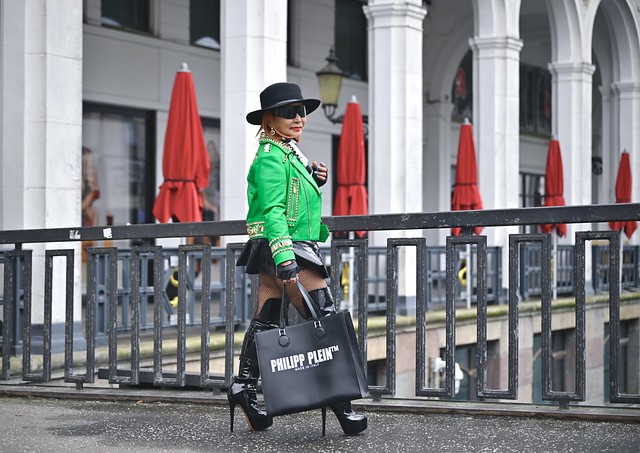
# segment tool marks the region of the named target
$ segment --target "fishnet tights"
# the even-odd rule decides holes
[[[257,313],[260,312],[265,302],[269,299],[275,298],[280,299],[282,296],[283,283],[274,275],[263,273],[259,273],[258,302]],[[299,281],[306,290],[309,291],[326,287],[326,281],[321,275],[311,270],[303,269],[298,275]],[[299,313],[304,316],[305,312],[303,305],[302,296],[295,285],[288,285],[286,288],[288,296]]]

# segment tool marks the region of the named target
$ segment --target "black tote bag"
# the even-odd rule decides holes
[[[325,317],[318,317],[319,310],[301,284],[297,283],[306,304],[312,314],[312,319],[295,325],[285,325],[285,311],[288,307],[288,302],[283,294],[280,317],[280,328],[256,333],[257,353],[267,414],[273,416],[302,412],[369,396],[368,388],[351,317],[348,312],[338,312]]]

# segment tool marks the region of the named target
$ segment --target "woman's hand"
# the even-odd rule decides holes
[[[318,186],[322,186],[325,182],[326,183],[328,172],[326,165],[322,162],[314,161],[312,165],[313,175],[314,179],[315,179]]]
[[[299,269],[296,261],[290,260],[282,263],[277,266],[277,275],[279,279],[283,281],[284,284],[288,284],[290,283],[295,284],[297,280],[297,276]]]

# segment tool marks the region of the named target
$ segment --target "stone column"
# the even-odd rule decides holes
[[[257,148],[256,127],[248,124],[245,117],[248,112],[260,108],[259,93],[267,86],[273,83],[285,81],[287,74],[286,48],[287,30],[287,0],[223,0],[221,7],[222,28],[221,33],[221,220],[244,219],[247,211],[246,188],[246,176]]]
[[[605,202],[615,202],[615,183],[620,160],[620,154],[625,150],[630,153],[630,157],[632,180],[632,202],[640,202],[640,178],[640,83],[634,82],[616,82],[612,86],[614,108],[615,108],[614,116],[617,120],[617,128],[614,132],[617,138],[617,148],[608,151],[613,156],[611,188],[612,197]],[[640,234],[634,234],[629,242],[635,244],[640,244]],[[622,239],[627,243],[627,237],[623,234]]]
[[[606,113],[612,111],[613,94],[610,87],[601,87],[599,90],[602,98],[601,105],[602,116],[600,125],[593,125],[600,134],[593,139],[594,154],[599,154],[602,160],[602,172],[599,176],[592,173],[592,183],[593,187],[597,187],[597,197],[592,200],[600,204],[605,204],[612,203],[615,199],[614,187],[615,175],[613,168],[615,157],[611,150],[616,149],[612,132],[613,119],[611,115]],[[601,225],[599,229],[608,229],[608,227]]]
[[[18,229],[24,227],[23,223],[25,215],[24,194],[24,167],[25,156],[23,152],[16,153],[15,150],[23,150],[25,142],[24,124],[25,108],[25,31],[25,26],[9,27],[10,23],[24,24],[25,20],[26,10],[24,3],[10,2],[0,8],[1,19],[0,28],[0,56],[2,60],[0,67],[2,74],[0,79],[2,95],[1,100],[2,104],[1,131],[0,138],[2,142],[0,149],[2,165],[0,169],[0,181],[2,188],[0,192],[0,225],[2,229]]]
[[[425,212],[449,211],[451,207],[451,190],[453,183],[451,179],[451,152],[453,139],[451,132],[451,124],[450,119],[453,106],[450,102],[433,102],[425,104],[425,126],[424,133],[425,149],[430,151],[430,155],[425,155],[423,163],[423,204]],[[426,234],[429,244],[445,244],[446,236],[450,234],[450,229],[428,230]]]
[[[477,154],[480,190],[484,209],[514,209],[519,207],[519,192],[515,188],[519,187],[519,71],[519,54],[522,47],[522,41],[514,37],[505,36],[501,37],[477,37],[470,40],[470,45],[473,51],[473,83],[474,103],[473,107],[474,131]],[[488,246],[502,246],[502,263],[508,263],[508,235],[518,233],[518,227],[512,226],[483,231],[488,237]],[[508,269],[503,265],[503,287],[508,284]]]
[[[548,67],[552,75],[552,132],[559,140],[562,154],[564,174],[564,196],[566,205],[588,205],[592,203],[592,193],[591,189],[592,177],[592,77],[595,67],[591,63],[577,62],[551,63]],[[586,291],[591,292],[593,288],[591,280],[591,241],[585,245],[585,265]],[[592,230],[591,224],[567,224],[567,241],[575,244],[575,231]]]
[[[510,37],[474,38],[469,41],[473,52],[473,74],[474,110],[473,114],[479,172],[482,177],[480,184],[484,208],[488,209],[515,208],[519,206],[518,191],[512,189],[519,186],[519,173],[512,170],[519,168],[519,55],[523,41]]]
[[[423,140],[422,133],[423,94],[422,71],[422,24],[426,11],[419,0],[371,0],[364,8],[369,24],[369,97],[370,119],[369,138],[372,167],[369,173],[371,177],[369,193],[371,214],[379,214],[401,212],[422,212],[422,187],[421,172],[414,169],[422,167]]]
[[[592,64],[575,62],[577,63],[552,63],[548,65],[552,75],[552,104],[553,108],[552,131],[559,141],[561,146],[565,176],[564,185],[564,196],[567,205],[584,205],[591,204],[591,159],[592,151],[591,147],[592,77],[595,68]],[[568,237],[572,237],[576,229],[568,225]]]
[[[369,49],[369,107],[370,115],[369,138],[369,205],[371,214],[422,212],[422,183],[423,125],[422,26],[426,11],[420,0],[370,0],[364,10],[368,23]],[[405,299],[407,310],[413,312],[415,305],[415,257],[403,260],[399,267],[399,292],[401,299]],[[371,234],[372,245],[386,245],[386,234]],[[394,232],[393,237],[402,236],[401,232]]]
[[[76,227],[80,224],[82,102],[82,9],[74,0],[35,0],[28,2],[4,2],[2,8],[1,38],[2,52],[2,188],[2,212],[0,227],[4,229],[27,229]],[[44,279],[44,244],[25,247],[33,250],[32,300],[33,304],[33,352],[41,351],[42,344],[37,335],[43,323]],[[63,263],[54,265],[54,282],[52,328],[52,352],[64,351],[64,333],[65,311]],[[74,334],[81,335],[80,265],[75,270],[75,296],[74,317],[78,322]],[[80,262],[79,248],[76,244],[76,261]],[[75,247],[66,243],[62,248]]]

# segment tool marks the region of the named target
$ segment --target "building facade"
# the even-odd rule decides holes
[[[635,155],[640,144],[640,14],[637,0],[544,2],[530,1],[454,1],[443,3],[414,0],[357,0],[183,1],[160,0],[59,2],[2,2],[3,173],[0,221],[4,229],[82,224],[82,191],[94,193],[93,211],[83,221],[96,225],[154,222],[151,206],[162,179],[161,166],[163,140],[173,79],[184,61],[192,71],[215,176],[210,192],[220,220],[243,218],[245,209],[243,182],[236,176],[245,174],[255,149],[255,128],[244,121],[246,112],[257,107],[259,92],[270,83],[286,79],[300,84],[306,96],[320,97],[315,73],[323,66],[330,47],[335,45],[339,64],[346,73],[338,110],[355,94],[369,120],[368,177],[371,213],[449,210],[459,125],[466,116],[473,123],[484,208],[491,209],[539,205],[549,138],[558,137],[564,158],[566,203],[575,205],[614,202],[614,184],[620,153],[630,151],[633,174],[640,174],[640,160]],[[311,116],[302,145],[308,154],[330,163],[340,128],[318,113]],[[488,232],[491,241],[502,246],[506,232]],[[331,215],[332,193],[325,193],[325,215]],[[634,178],[633,194],[640,193],[640,178]],[[45,209],[59,202],[62,209]]]
[[[256,148],[256,128],[244,120],[246,113],[259,107],[258,95],[266,85],[285,80],[299,84],[307,97],[320,97],[316,75],[333,45],[345,77],[338,105],[339,112],[354,95],[368,119],[368,170],[369,210],[372,214],[449,211],[460,124],[468,117],[474,127],[482,199],[486,210],[540,205],[548,144],[553,136],[559,140],[563,156],[566,203],[571,205],[612,204],[618,162],[624,149],[631,154],[634,203],[640,193],[640,0],[449,0],[211,0],[5,0],[0,3],[0,83],[2,120],[0,124],[0,228],[5,230],[154,223],[151,211],[162,177],[162,151],[173,79],[184,62],[192,72],[212,169],[205,220],[243,219],[246,211],[245,178]],[[320,110],[310,116],[301,145],[307,155],[334,167],[340,126],[329,121]],[[490,246],[502,246],[505,263],[509,235],[519,228],[486,229]],[[443,244],[448,231],[424,232],[430,244]],[[325,190],[324,215],[332,215],[332,191]],[[40,288],[43,275],[34,275],[34,300],[41,300]],[[384,245],[384,232],[370,236],[373,244]],[[407,296],[415,285],[409,281],[399,285]],[[64,310],[58,310],[53,323],[64,324]],[[571,244],[576,225],[560,243]],[[640,233],[628,241],[639,245]]]

